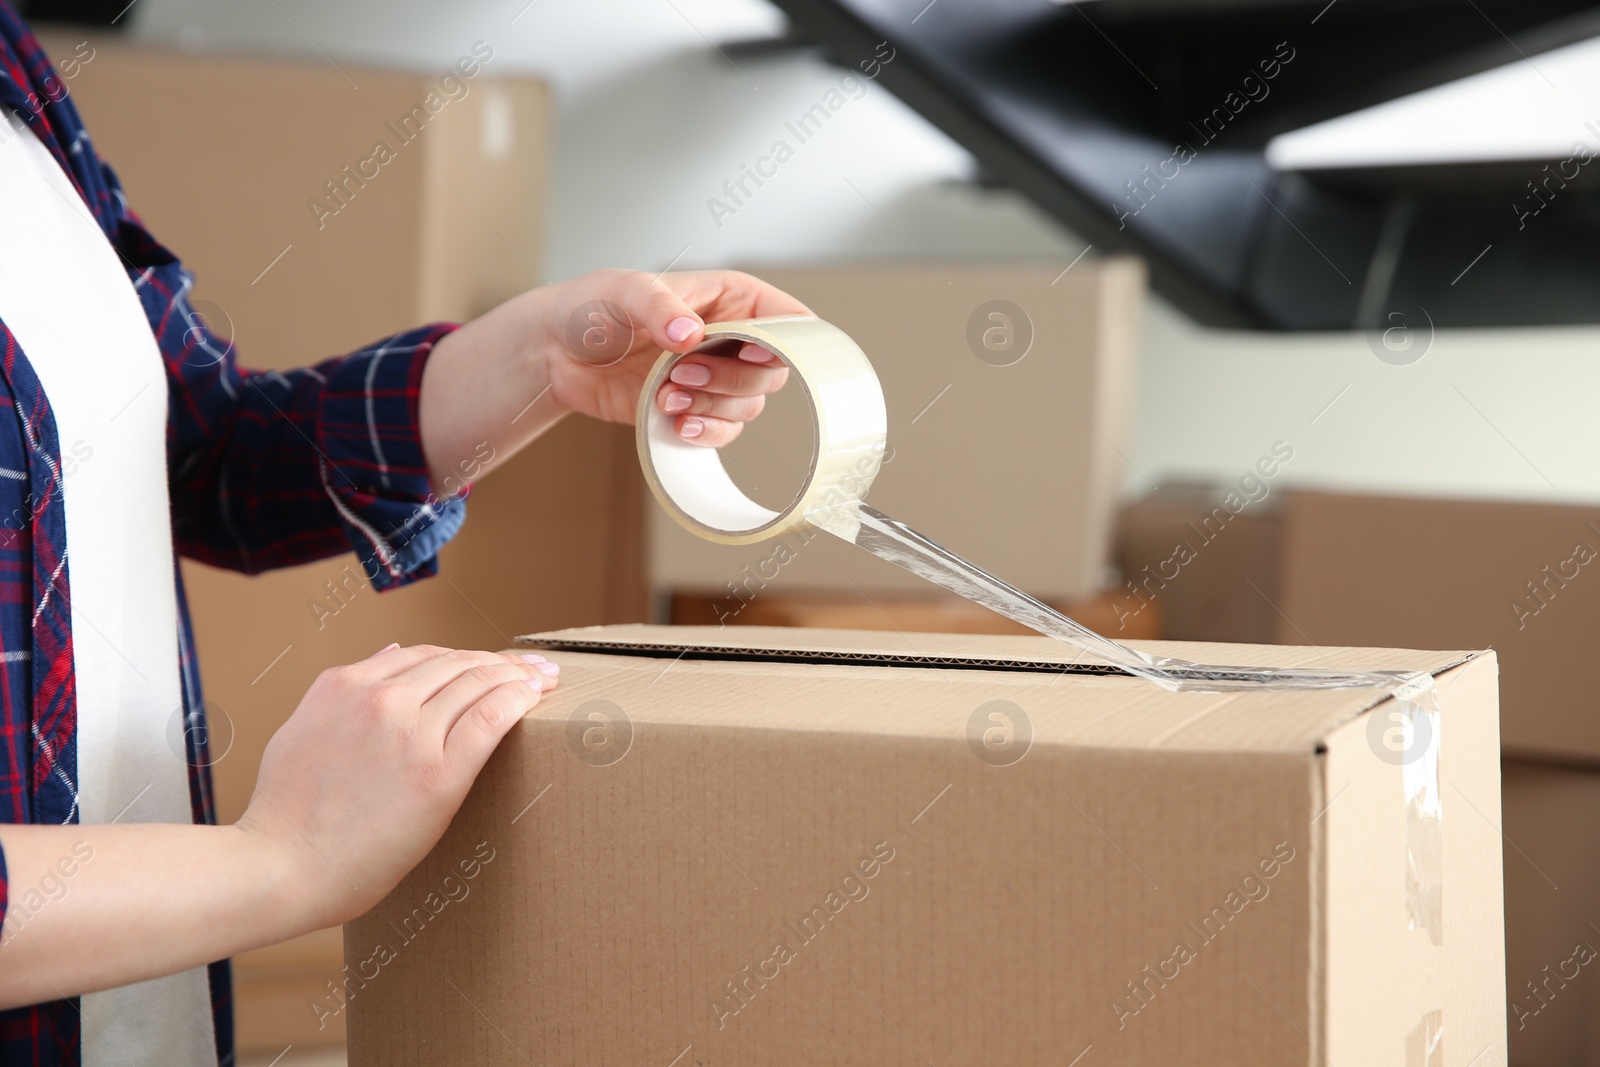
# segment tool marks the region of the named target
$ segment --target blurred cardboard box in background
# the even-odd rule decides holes
[[[872,504],[1037,597],[1077,599],[1099,591],[1109,554],[1136,373],[1138,320],[1145,290],[1145,268],[1135,258],[1085,260],[1064,274],[1043,263],[843,265],[748,269],[791,293],[862,346],[882,381],[889,414],[889,452],[869,495]],[[700,540],[651,507],[650,577],[654,590],[723,596],[722,613],[734,612],[750,591],[927,591],[925,581],[826,535],[806,542],[777,564],[774,541],[732,549]],[[809,406],[798,390],[785,390],[723,455],[731,475],[754,499],[773,508],[785,506],[803,480],[813,439]]]
[[[1139,586],[1151,572],[1161,577],[1150,599],[1164,607],[1165,637],[1184,640],[1233,639],[1295,644],[1436,648],[1496,648],[1502,667],[1502,748],[1519,759],[1600,764],[1600,695],[1588,666],[1600,637],[1600,570],[1583,561],[1600,558],[1600,508],[1518,502],[1428,499],[1291,490],[1240,512],[1221,535],[1207,543],[1200,528],[1222,499],[1222,488],[1165,487],[1123,508],[1117,558],[1125,576]],[[1195,559],[1180,568],[1163,565],[1179,543],[1190,547]],[[1138,608],[1137,595],[1127,590],[1125,610]]]
[[[54,57],[81,56],[66,84],[97,149],[122,179],[131,207],[198,276],[194,307],[218,333],[235,338],[247,366],[282,369],[345,352],[412,324],[468,318],[540,281],[549,132],[548,91],[541,83],[501,71],[491,49],[470,50],[433,72],[382,71],[341,63],[185,53],[64,27],[44,30],[40,39]]]
[[[1600,787],[1600,771],[1553,767],[1514,760],[1503,767],[1508,1018],[1512,1067],[1555,1067],[1600,1063],[1600,968]]]
[[[1111,626],[1099,632],[1120,640],[1130,628],[1155,615],[1160,621],[1160,631],[1150,636],[1174,639],[1269,643],[1275,639],[1282,530],[1282,495],[1271,496],[1231,514],[1223,504],[1228,491],[1218,486],[1169,484],[1124,506],[1120,515],[1115,554],[1124,584],[1109,591]]]
[[[929,586],[929,592],[903,591],[879,592],[871,594],[794,591],[770,591],[751,600],[731,618],[720,596],[679,592],[670,597],[670,623],[689,625],[793,626],[814,628],[952,633],[1032,635],[1037,632],[959,595]],[[1104,593],[1084,598],[1051,600],[1048,605],[1097,632],[1114,634],[1120,639],[1158,639],[1162,636],[1160,608],[1151,608],[1118,632],[1117,602],[1113,594]]]
[[[1431,862],[1414,837],[1400,765],[1374,757],[1369,736],[1395,706],[1374,690],[1173,694],[1139,679],[1099,673],[1076,649],[1045,638],[928,634],[892,634],[741,627],[607,627],[536,636],[564,665],[564,684],[503,741],[438,847],[383,903],[345,929],[352,970],[328,1009],[350,1014],[352,1063],[827,1063],[1365,1064],[1436,1065],[1441,1021],[1451,1063],[1497,1062],[1504,1040],[1499,836],[1469,808],[1499,817],[1494,655],[1166,644],[1150,651],[1225,663],[1439,671],[1448,758],[1438,765],[1447,827]],[[1438,899],[1408,890],[1408,871],[1443,889]]]
[[[1600,508],[1535,503],[1430,499],[1304,492],[1291,495],[1285,514],[1276,640],[1286,643],[1340,644],[1358,640],[1387,645],[1496,648],[1502,665],[1502,747],[1509,755],[1537,759],[1600,764],[1600,696],[1591,667],[1600,639],[1600,567],[1585,563],[1600,558]]]

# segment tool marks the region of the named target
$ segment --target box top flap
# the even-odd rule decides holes
[[[568,629],[517,638],[520,645],[550,650],[564,667],[563,684],[533,712],[539,718],[572,715],[586,700],[611,700],[636,723],[823,731],[847,734],[961,738],[994,700],[1004,700],[1029,717],[1033,743],[1218,752],[1312,752],[1333,729],[1388,699],[1379,689],[1172,693],[1136,679],[1047,637],[872,632],[790,628],[627,625]],[[1482,654],[1460,652],[1139,642],[1140,649],[1202,661],[1255,665],[1444,671]]]
[[[1083,673],[1120,674],[1120,669],[1098,657],[1046,636],[887,632],[815,628],[746,626],[733,627],[630,624],[569,628],[517,637],[516,644],[546,649],[707,659],[853,663],[887,666],[917,666]],[[1364,670],[1402,670],[1438,673],[1473,656],[1473,652],[1363,648],[1222,644],[1138,640],[1127,644],[1142,651],[1208,663]]]

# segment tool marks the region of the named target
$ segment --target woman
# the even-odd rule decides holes
[[[391,645],[359,663],[325,670],[266,749],[252,803],[237,824],[214,825],[199,683],[173,554],[250,572],[354,550],[380,589],[432,574],[438,549],[464,521],[463,499],[442,492],[480,464],[485,438],[502,461],[570,411],[628,422],[653,354],[694,349],[708,320],[804,312],[795,300],[748,276],[717,271],[662,276],[608,271],[526,293],[463,327],[423,326],[299,372],[262,374],[238,369],[227,341],[212,337],[186,303],[192,279],[128,209],[112,172],[99,161],[61,82],[18,15],[0,0],[0,439],[0,606],[0,1064],[232,1062],[227,956],[351,919],[379,900],[436,842],[496,743],[556,683],[559,667],[538,657]],[[730,441],[787,374],[767,353],[747,348],[736,356],[693,356],[655,398],[684,438],[711,447]],[[169,725],[182,713],[187,759],[168,747]]]

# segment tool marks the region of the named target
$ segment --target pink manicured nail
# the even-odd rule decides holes
[[[703,420],[693,417],[685,419],[680,430],[680,435],[685,438],[696,438],[702,435],[704,428]]]
[[[746,361],[760,363],[770,362],[776,358],[773,353],[761,346],[747,343],[742,345],[738,353],[739,358]]]
[[[698,329],[700,325],[695,319],[685,316],[681,316],[670,321],[667,326],[665,332],[670,341],[677,343],[686,339]]]
[[[678,413],[686,410],[693,404],[693,397],[686,392],[674,391],[667,394],[665,405],[665,410],[669,413]]]
[[[546,661],[535,665],[536,669],[547,677],[555,678],[560,672],[560,666],[555,663]]]
[[[393,642],[381,649],[373,655],[380,655],[389,651],[400,647],[398,642]]]
[[[707,385],[711,379],[711,369],[705,365],[697,363],[678,363],[672,370],[669,376],[670,380],[678,384],[693,387],[701,387]]]
[[[521,679],[528,685],[537,691],[542,692],[544,688],[544,680],[543,676],[537,676]]]
[[[536,664],[546,662],[546,658],[541,655],[535,654],[519,654],[521,659],[530,664]]]

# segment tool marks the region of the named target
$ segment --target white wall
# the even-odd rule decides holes
[[[838,86],[841,72],[805,55],[727,59],[710,45],[768,35],[783,24],[778,12],[760,0],[463,0],[448,5],[417,0],[274,0],[143,0],[133,9],[137,34],[194,48],[288,54],[336,63],[444,68],[481,38],[496,48],[490,71],[537,73],[555,86],[560,108],[546,273],[560,279],[600,266],[700,266],[829,259],[1036,257],[1065,267],[1083,245],[1015,195],[967,186],[972,158],[874,84],[852,99],[733,215],[714,222],[706,201],[786,133],[782,126]],[[1394,367],[1377,359],[1362,335],[1281,336],[1200,330],[1157,300],[1146,313],[1142,388],[1127,479],[1130,491],[1170,473],[1233,479],[1280,438],[1296,447],[1286,475],[1298,483],[1434,494],[1600,500],[1600,328],[1440,332],[1419,363]]]

